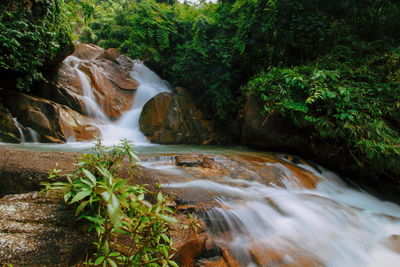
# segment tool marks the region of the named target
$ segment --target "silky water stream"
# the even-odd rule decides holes
[[[219,245],[229,249],[241,266],[310,266],[357,267],[372,266],[377,267],[400,266],[400,207],[395,204],[382,201],[364,192],[348,187],[336,174],[321,167],[304,163],[295,164],[287,160],[269,155],[261,155],[247,152],[244,156],[236,152],[217,156],[205,156],[213,163],[198,167],[176,166],[172,157],[163,157],[153,158],[143,163],[145,167],[155,170],[164,182],[163,186],[173,191],[182,190],[184,197],[195,201],[206,201],[218,204],[199,215],[207,223],[207,228]]]

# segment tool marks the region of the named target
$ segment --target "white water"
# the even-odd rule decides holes
[[[174,183],[163,186],[169,187],[193,189],[197,192],[206,192],[218,195],[217,200],[223,208],[215,207],[208,211],[204,217],[208,223],[208,228],[218,243],[224,245],[231,250],[242,266],[256,266],[251,255],[251,250],[257,249],[264,257],[268,257],[268,251],[278,251],[285,256],[276,265],[293,263],[300,257],[307,257],[315,260],[324,266],[333,267],[400,267],[400,255],[388,248],[388,238],[392,235],[400,235],[400,207],[392,203],[382,201],[364,192],[357,191],[346,186],[334,173],[324,170],[321,174],[307,165],[299,165],[311,171],[322,179],[315,190],[310,190],[294,186],[290,181],[293,176],[289,169],[284,170],[287,183],[293,185],[286,188],[273,187],[264,185],[260,183],[226,177],[224,182],[218,182],[207,180],[197,180],[181,183]],[[165,170],[166,166],[162,165],[159,171]]]
[[[170,90],[169,84],[148,68],[140,60],[133,60],[133,69],[130,73],[131,77],[139,83],[139,87],[136,91],[134,101],[131,109],[123,114],[120,119],[115,122],[115,123],[103,126],[103,133],[102,138],[107,142],[117,142],[120,140],[125,138],[133,141],[137,145],[150,144],[144,135],[140,130],[139,121],[141,112],[144,106],[151,98],[160,93],[165,92],[169,92]]]
[[[36,131],[29,127],[27,127],[28,132],[29,130],[30,137],[32,142],[37,143],[39,142],[39,135]]]
[[[99,119],[103,122],[99,125],[95,125],[101,129],[102,136],[101,137],[104,141],[105,144],[110,145],[120,141],[122,139],[126,139],[130,140],[136,145],[148,145],[149,143],[144,134],[140,131],[139,122],[140,115],[144,105],[153,97],[159,93],[171,91],[170,90],[169,84],[144,65],[142,61],[136,60],[132,61],[132,69],[129,73],[133,79],[139,83],[139,87],[136,91],[132,107],[127,111],[115,122],[111,122],[104,113],[96,101],[90,81],[86,74],[79,69],[79,65],[85,61],[70,55],[65,61],[65,63],[76,71],[80,79],[84,97],[85,109],[89,116],[93,118]]]
[[[17,128],[19,132],[20,136],[20,143],[25,143],[25,138],[22,128],[23,127],[16,118],[13,117],[12,120],[14,121],[15,125]]]
[[[78,75],[80,80],[83,93],[84,106],[85,110],[90,117],[102,120],[105,123],[110,123],[107,117],[104,113],[101,108],[98,104],[96,100],[90,80],[84,72],[79,69],[80,64],[85,61],[78,58],[74,56],[70,56],[65,59],[64,63],[68,66],[72,68]]]

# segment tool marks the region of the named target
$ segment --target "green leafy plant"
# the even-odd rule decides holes
[[[77,165],[78,169],[72,174],[66,175],[66,182],[45,183],[45,192],[61,193],[66,203],[75,207],[77,219],[88,223],[88,231],[95,231],[97,236],[96,246],[97,250],[93,257],[86,262],[87,265],[120,266],[178,266],[172,259],[173,254],[172,241],[168,234],[168,224],[177,222],[176,218],[172,216],[173,210],[168,207],[169,200],[160,191],[156,194],[149,191],[143,185],[129,184],[130,180],[119,177],[123,165],[136,166],[137,157],[130,143],[126,140],[111,148],[105,148],[99,140],[94,147],[95,153],[91,154],[83,154],[79,157]],[[61,179],[59,170],[55,170],[50,174],[50,178]],[[130,174],[132,179],[135,168],[131,168]],[[153,201],[148,200],[148,196],[153,196]]]

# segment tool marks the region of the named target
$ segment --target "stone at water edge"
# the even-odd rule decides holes
[[[71,266],[85,259],[86,255],[92,247],[93,237],[90,236],[77,230],[74,224],[75,219],[73,210],[68,209],[64,203],[59,199],[40,197],[36,191],[31,193],[5,196],[0,199],[0,263],[9,264],[13,264],[17,266]]]
[[[217,132],[216,127],[213,122],[206,119],[204,115],[194,104],[190,96],[181,88],[175,93],[162,93],[157,95],[147,102],[143,108],[139,121],[141,130],[152,142],[162,144],[219,144],[228,142],[225,137]]]
[[[7,146],[0,146],[0,197],[7,194],[25,193],[42,189],[41,182],[50,182],[48,177],[50,171],[56,168],[61,170],[65,173],[72,173],[75,168],[76,156],[77,154],[69,152],[54,152],[38,151],[12,148]]]
[[[97,121],[81,114],[73,110],[66,106],[38,97],[30,96],[26,94],[11,92],[2,92],[6,102],[4,103],[23,126],[32,128],[38,133],[40,142],[53,142],[62,143],[66,141],[69,137],[73,136],[77,137],[77,141],[87,140],[91,140],[100,135],[99,131],[94,131],[92,126],[97,124]],[[86,128],[88,131],[84,133]]]
[[[0,141],[15,143],[19,143],[20,141],[20,134],[18,128],[13,119],[12,115],[6,110],[4,106],[0,103]]]

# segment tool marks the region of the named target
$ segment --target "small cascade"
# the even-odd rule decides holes
[[[244,177],[249,171],[248,164],[235,167],[231,174],[225,174],[220,178],[216,177],[214,167],[212,171],[213,175],[206,178],[197,176],[200,170],[196,171],[192,168],[182,168],[175,166],[175,169],[188,175],[195,174],[188,182],[164,183],[164,187],[175,189],[183,188],[185,192],[193,192],[191,198],[195,199],[202,195],[211,196],[211,200],[218,203],[212,208],[201,213],[201,218],[205,221],[209,232],[220,246],[228,249],[241,266],[251,267],[260,266],[316,266],[339,267],[347,266],[358,267],[399,267],[400,254],[395,241],[400,234],[400,207],[395,204],[382,201],[366,193],[349,188],[337,175],[318,166],[318,170],[305,164],[293,165],[278,160],[273,164],[269,162],[263,163],[264,171],[271,170],[270,177],[278,176],[282,181],[281,185],[268,184],[255,180],[253,175],[249,178]],[[165,168],[165,163],[162,158],[158,168],[155,163],[148,167],[157,169],[157,173],[169,172],[168,179],[180,180],[178,171]],[[306,188],[298,183],[301,172],[319,180],[315,189]],[[243,175],[237,176],[240,170],[244,170]]]
[[[122,139],[126,138],[133,141],[136,144],[147,144],[149,143],[143,133],[140,131],[139,120],[141,112],[144,106],[151,98],[160,93],[170,91],[170,87],[168,83],[160,78],[160,77],[144,65],[144,63],[138,60],[133,60],[133,69],[130,73],[132,78],[139,82],[139,86],[136,91],[134,101],[131,109],[124,113],[115,123],[104,126],[102,138],[106,141],[116,142]]]
[[[76,71],[80,79],[83,94],[85,109],[88,115],[92,118],[99,119],[107,123],[109,120],[100,107],[97,102],[89,79],[86,74],[79,69],[80,64],[84,61],[74,56],[70,56],[65,59],[65,63]]]
[[[35,143],[38,143],[39,141],[39,135],[36,131],[29,127],[25,128],[27,129],[30,135],[30,140]]]
[[[21,143],[25,143],[26,141],[23,131],[23,127],[19,122],[17,119],[18,118],[12,118],[19,132],[20,136],[20,141]]]

